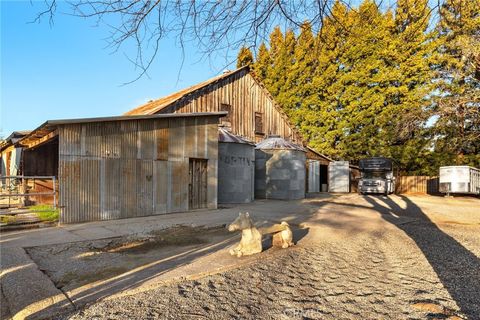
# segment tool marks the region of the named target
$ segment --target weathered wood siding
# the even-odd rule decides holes
[[[63,125],[59,126],[59,174],[61,217],[61,223],[68,223],[125,218],[183,211],[188,210],[189,158],[208,159],[208,179],[207,208],[217,208],[217,180],[218,134],[217,130],[218,116],[176,118],[118,121]]]
[[[279,135],[284,138],[295,143],[302,144],[302,140],[300,136],[289,122],[287,116],[281,111],[279,106],[276,106],[274,100],[265,88],[246,70],[244,70],[210,85],[191,94],[185,99],[180,100],[174,104],[163,109],[158,113],[173,113],[216,112],[226,110],[225,105],[231,106],[229,115],[227,119],[233,133],[247,138],[252,141],[258,142],[268,135]],[[263,116],[263,135],[255,133],[255,113],[261,113]]]
[[[401,194],[439,194],[439,182],[438,177],[424,176],[400,176],[396,181],[396,193]]]

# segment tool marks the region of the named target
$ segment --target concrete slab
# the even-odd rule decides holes
[[[84,240],[83,238],[62,227],[53,227],[51,228],[46,228],[27,230],[8,232],[0,233],[0,244],[2,248],[23,247],[37,246],[78,241]]]
[[[57,289],[48,277],[38,269],[37,265],[31,260],[22,248],[17,247],[15,248],[2,248],[1,255],[2,270],[0,280],[1,289],[5,297],[10,313],[14,319],[39,319],[50,318],[60,312],[73,311],[74,309],[73,305],[61,291]]]
[[[93,226],[90,228],[86,228],[74,230],[70,230],[70,234],[71,233],[80,237],[85,240],[94,239],[106,238],[113,237],[117,236],[117,234],[111,230],[103,226]]]

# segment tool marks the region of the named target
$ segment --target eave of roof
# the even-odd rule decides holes
[[[19,141],[25,136],[31,133],[31,131],[29,130],[22,130],[20,131],[13,131],[8,137],[3,140],[0,140],[0,151],[2,151],[6,148],[12,145],[14,145]]]
[[[323,154],[318,152],[309,146],[307,146],[307,149],[312,152],[323,158],[324,158],[329,161],[331,162],[335,161],[333,159]]]
[[[150,115],[136,115],[124,116],[104,117],[86,118],[70,119],[48,120],[18,141],[19,143],[23,144],[28,143],[29,140],[34,140],[42,138],[55,130],[60,125],[105,122],[119,121],[142,120],[148,120],[166,118],[179,118],[198,117],[213,116],[222,117],[227,115],[227,112],[223,111],[221,112],[213,112],[191,113],[160,114]]]

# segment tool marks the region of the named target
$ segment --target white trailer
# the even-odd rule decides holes
[[[439,191],[448,194],[452,193],[473,194],[480,194],[480,169],[468,166],[445,166],[439,168]]]

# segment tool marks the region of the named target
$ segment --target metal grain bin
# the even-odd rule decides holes
[[[255,168],[254,164],[255,158],[255,145],[249,141],[241,137],[234,135],[223,128],[219,128],[219,143],[218,182],[218,203],[248,203],[253,201],[254,197],[254,176]]]
[[[305,151],[302,147],[287,141],[279,136],[271,136],[257,144],[255,152],[255,197],[257,198],[286,200],[299,199],[305,198],[306,155]]]

